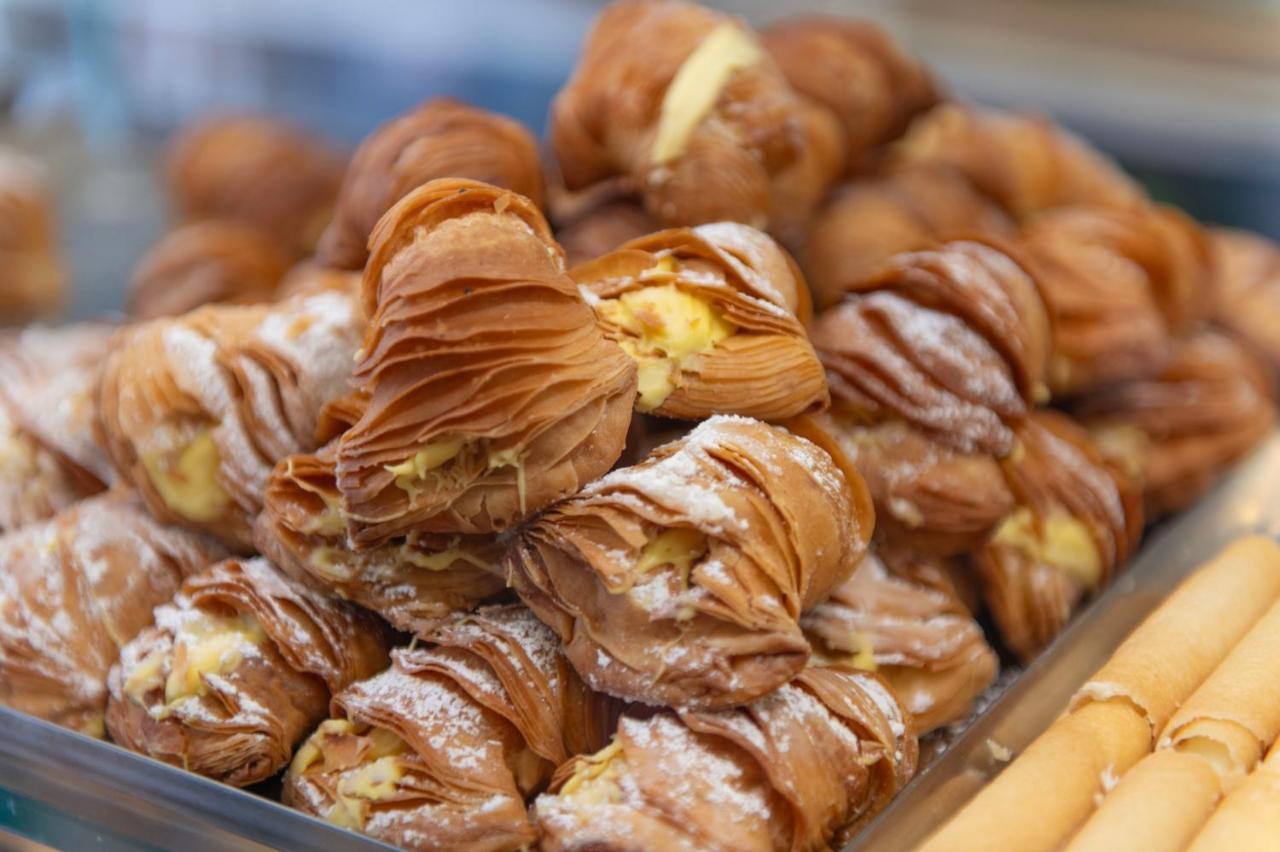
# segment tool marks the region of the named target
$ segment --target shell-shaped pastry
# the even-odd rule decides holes
[[[797,619],[850,575],[872,532],[873,518],[864,485],[853,469],[843,470],[825,450],[782,429],[742,418],[718,416],[703,422],[685,438],[659,448],[637,466],[616,470],[534,520],[508,551],[504,565],[519,596],[564,640],[568,657],[591,688],[647,703],[686,706],[724,706],[751,700],[787,682],[806,665],[810,651]]]
[[[438,178],[470,178],[517,192],[540,206],[543,202],[543,176],[536,142],[528,130],[510,118],[446,98],[428,100],[379,127],[364,140],[349,162],[332,220],[321,239],[316,253],[321,263],[348,269],[361,270],[368,255],[368,240],[376,224],[389,208],[415,188]]]
[[[802,325],[810,313],[809,295],[803,277],[789,255],[768,236],[743,224],[716,223],[688,229],[673,229],[632,240],[610,254],[574,268],[571,273],[591,305],[607,338],[617,341],[638,366],[637,410],[669,417],[699,419],[716,414],[734,414],[777,421],[825,407],[828,401],[824,372]]]
[[[121,651],[119,664],[110,671],[107,725],[114,742],[158,759],[239,787],[269,778],[288,763],[295,745],[324,718],[330,695],[385,668],[390,632],[375,617],[346,603],[317,594],[287,578],[265,560],[224,561],[188,578],[174,600],[155,609],[155,625],[144,630]]]

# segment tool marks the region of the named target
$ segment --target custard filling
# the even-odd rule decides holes
[[[366,728],[362,734],[357,724],[345,719],[329,719],[322,723],[298,751],[290,767],[290,773],[297,775],[323,761],[322,771],[340,771],[334,790],[334,800],[325,815],[327,820],[342,827],[362,829],[367,819],[370,804],[394,798],[398,791],[398,783],[409,772],[403,757],[409,752],[408,744],[393,732],[380,728]]]
[[[175,512],[188,520],[199,523],[210,523],[219,520],[232,504],[232,499],[217,480],[221,462],[219,451],[210,431],[206,430],[198,434],[173,458],[166,454],[144,455],[141,460],[148,477],[165,504]]]
[[[629,766],[621,743],[616,737],[609,745],[595,754],[578,758],[576,769],[562,786],[558,794],[562,798],[571,802],[594,806],[619,803],[624,799],[619,781]]]
[[[638,366],[638,409],[649,412],[661,405],[676,389],[677,374],[687,360],[694,355],[709,351],[735,331],[735,326],[723,318],[707,300],[679,289],[673,283],[643,287],[615,298],[600,300],[595,307],[602,318],[627,334],[619,343]],[[671,257],[662,258],[656,269],[661,272],[673,271]]]
[[[230,616],[216,615],[197,610],[184,622],[174,638],[173,652],[169,672],[164,684],[166,704],[171,705],[186,698],[206,695],[206,678],[211,675],[223,674],[237,667],[247,654],[251,653],[265,641],[266,637],[261,625],[253,615],[239,614]]]
[[[483,447],[484,441],[474,441],[463,438],[448,438],[428,443],[403,462],[383,467],[395,477],[395,485],[405,492],[411,501],[416,501],[420,494],[432,487],[440,487],[458,473],[456,466],[449,464],[463,461],[469,454],[484,453],[484,470],[488,472],[505,467],[514,467],[516,471],[516,482],[521,512],[526,510],[526,485],[524,463],[520,449],[516,448],[487,452]]]
[[[1102,560],[1096,544],[1086,526],[1075,517],[1056,512],[1046,517],[1038,530],[1033,513],[1025,506],[1018,508],[1003,521],[993,537],[995,543],[1015,549],[1030,559],[1066,572],[1090,590],[1096,589],[1101,580]]]

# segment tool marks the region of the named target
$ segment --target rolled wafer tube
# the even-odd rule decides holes
[[[1277,839],[1280,835],[1280,772],[1280,747],[1273,746],[1266,759],[1238,786],[1225,797],[1187,848],[1188,852],[1270,852],[1275,849]]]
[[[110,493],[86,499],[48,520],[0,537],[0,703],[91,736],[104,735],[108,672],[127,643],[152,622],[152,609],[168,600],[187,577],[226,555],[215,543],[189,531],[164,526],[149,515],[135,497],[119,493]]]
[[[1092,702],[1058,719],[919,848],[918,852],[987,852],[995,842],[1002,849],[1036,852],[1060,849],[1087,819],[1113,779],[1125,773],[1151,750],[1150,730],[1146,718],[1124,699]]]
[[[0,532],[50,517],[79,500],[103,490],[115,479],[109,458],[96,431],[97,416],[95,398],[97,384],[114,329],[106,323],[87,322],[52,328],[36,326],[0,336]]]
[[[1131,849],[1146,852],[1181,852],[1202,827],[1221,798],[1221,784],[1213,768],[1199,756],[1159,750],[1138,761],[1105,796],[1100,806],[1066,847],[1066,852],[1111,852],[1118,849]]]
[[[400,200],[378,223],[363,281],[363,302],[370,318],[344,416],[353,422],[337,439],[333,464],[350,542],[358,550],[382,544],[410,533],[482,534],[503,530],[606,472],[621,454],[635,396],[635,366],[619,346],[603,337],[577,287],[565,272],[562,255],[543,216],[529,200],[493,186],[461,179],[431,181]]]
[[[619,696],[656,704],[717,707],[749,701],[785,683],[806,665],[810,648],[798,624],[799,615],[826,597],[833,587],[848,577],[867,546],[872,520],[865,489],[855,470],[843,471],[824,450],[777,427],[742,418],[719,416],[703,422],[685,438],[659,448],[640,464],[613,472],[528,524],[503,561],[516,592],[566,643],[566,654],[590,687]]]
[[[298,752],[284,780],[284,801],[294,807],[406,849],[513,850],[526,848],[538,838],[525,809],[525,799],[543,788],[556,768],[576,754],[594,751],[605,743],[616,716],[612,701],[589,692],[564,658],[554,634],[521,605],[486,607],[471,615],[458,615],[423,635],[430,645],[394,651],[391,668],[334,696],[331,714]]]
[[[261,509],[266,479],[278,459],[313,448],[323,405],[348,391],[353,358],[364,323],[352,282],[327,288],[308,289],[273,305],[211,305],[180,317],[158,319],[123,329],[105,364],[99,395],[99,407],[107,446],[118,473],[138,490],[150,510],[163,520],[207,531],[233,547],[247,551],[252,547],[252,523]]]
[[[1079,710],[1092,702],[1125,701],[1147,720],[1153,744],[1180,706],[1187,700],[1280,597],[1280,545],[1262,536],[1239,539],[1181,584],[1118,648],[1107,663],[1087,681],[1073,697],[1071,706]]]
[[[144,630],[124,648],[109,678],[108,728],[114,742],[169,763],[239,787],[269,778],[288,763],[295,745],[324,717],[330,696],[357,680],[369,677],[386,666],[390,631],[373,615],[336,599],[324,597],[287,578],[262,558],[245,561],[227,560],[187,579],[177,597],[155,610],[155,625]]]
[[[824,371],[802,325],[810,313],[809,291],[790,256],[765,234],[737,223],[714,223],[693,228],[664,231],[628,242],[614,252],[574,268],[570,273],[586,294],[606,336],[616,342],[638,363],[638,411],[697,420],[720,412],[776,421],[825,407],[828,401]]]
[[[368,239],[381,216],[402,197],[419,186],[439,178],[470,178],[517,192],[541,207],[543,200],[543,180],[537,145],[529,131],[512,119],[446,98],[432,98],[377,128],[361,144],[350,161],[336,204],[333,217],[316,248],[320,263],[359,271],[368,258]]]
[[[579,758],[559,768],[549,794],[537,798],[533,811],[546,850],[618,850],[651,849],[716,852],[826,849],[841,828],[855,829],[879,811],[914,773],[918,746],[891,691],[876,676],[848,668],[810,668],[782,687],[746,706],[715,711],[661,711],[645,718],[622,718],[612,743],[600,752]]]
[[[1280,734],[1280,678],[1273,675],[1280,653],[1280,603],[1275,603],[1252,627],[1213,672],[1177,710],[1160,733],[1159,747],[1197,755],[1205,759],[1222,778],[1228,790],[1249,773]]]

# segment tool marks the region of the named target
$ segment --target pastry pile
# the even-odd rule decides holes
[[[756,32],[729,16],[678,0],[620,0],[603,10],[550,114],[548,163],[531,134],[512,120],[446,99],[428,100],[373,131],[345,165],[326,143],[270,118],[227,117],[187,130],[171,152],[167,174],[180,220],[141,260],[129,286],[129,320],[14,331],[0,339],[0,693],[3,703],[235,786],[283,775],[284,802],[343,827],[409,848],[809,850],[841,843],[887,804],[917,769],[920,737],[965,720],[1005,660],[1030,661],[1136,552],[1144,523],[1190,504],[1273,428],[1280,254],[1261,238],[1212,232],[1152,201],[1108,159],[1044,119],[985,112],[951,100],[921,64],[871,24],[811,16]],[[1159,728],[1140,698],[1089,702],[1059,724],[1086,732]],[[0,207],[0,242],[40,227],[39,202]],[[1151,745],[1107,738],[1092,759],[1133,763]],[[0,171],[0,201],[27,189]],[[9,309],[3,321],[24,321],[39,300]]]

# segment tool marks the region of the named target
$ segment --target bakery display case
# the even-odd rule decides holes
[[[931,1],[892,10],[861,0],[790,16],[751,2],[552,2],[528,30],[495,21],[478,71],[468,9],[441,14],[423,51],[376,27],[345,31],[335,8],[301,21],[287,0],[227,17],[86,4],[63,13],[40,0],[0,0],[0,40],[21,41],[0,68],[0,642],[0,833],[27,848],[822,849],[1110,848],[1119,830],[1163,850],[1262,837],[1280,755],[1280,714],[1259,677],[1280,625],[1279,247],[1268,232],[1274,170],[1225,156],[1186,157],[1205,135],[1172,122],[1160,155],[1144,159],[1128,134],[1169,120],[1173,101],[1218,97],[1220,149],[1267,157],[1260,79],[1274,70],[1249,30],[1269,17],[1244,4],[1214,17],[1213,30],[1239,49],[1157,53],[1193,31],[1194,3],[1166,20],[1147,57],[1125,64],[1133,89],[1081,102],[1070,87],[1145,43],[1136,5],[1074,12],[982,0],[964,20]],[[977,23],[1044,45],[991,58],[995,87],[954,46],[984,43]],[[1217,61],[1222,72],[1163,100],[1151,76]],[[179,37],[191,41],[166,90],[155,87],[154,62]],[[228,70],[200,94],[185,73],[223,50]],[[1155,819],[1150,797],[1178,788],[1178,819]],[[352,87],[341,108],[314,93],[325,78]],[[1151,114],[1125,117],[1116,101],[1149,97]],[[1225,182],[1236,188],[1202,205],[1194,188]],[[70,71],[81,103],[46,88]],[[1018,66],[1060,86],[1017,88]]]

